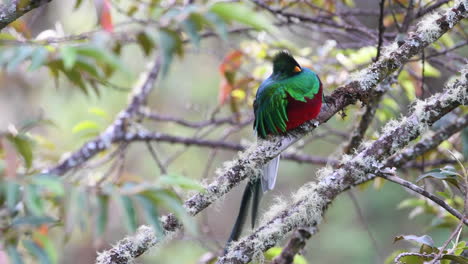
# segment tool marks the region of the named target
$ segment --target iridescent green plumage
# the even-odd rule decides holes
[[[261,84],[257,92],[254,104],[254,114],[255,116],[254,127],[259,137],[264,138],[270,134],[278,134],[295,128],[301,125],[305,122],[316,118],[320,111],[322,103],[322,90],[321,83],[317,75],[309,69],[300,66],[289,53],[281,52],[273,58],[273,74]],[[278,171],[279,155],[266,163],[262,170],[262,174],[260,178],[253,178],[247,185],[242,198],[238,216],[228,241],[227,246],[234,240],[238,239],[241,233],[242,229],[247,217],[248,209],[252,199],[252,227],[254,225],[262,192],[265,192],[274,188]],[[283,142],[287,142],[291,139],[284,137]]]
[[[320,86],[320,81],[317,75],[312,71],[306,68],[301,68],[289,53],[281,52],[273,60],[274,67],[273,74],[260,85],[254,104],[254,111],[255,117],[254,128],[259,136],[263,138],[270,134],[277,134],[286,131],[288,118],[287,107],[290,99],[302,102],[306,102],[307,99],[311,99],[318,93]],[[295,67],[299,67],[300,71],[295,73]]]

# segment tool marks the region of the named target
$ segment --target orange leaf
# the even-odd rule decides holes
[[[235,74],[240,67],[242,63],[242,56],[243,56],[242,52],[238,50],[234,50],[226,55],[223,61],[219,67],[219,72],[220,70],[222,80],[220,85],[219,92],[218,101],[220,105],[223,105],[226,101],[234,87],[233,86],[235,78]]]
[[[103,29],[108,32],[113,32],[113,27],[111,11],[111,5],[109,0],[96,0],[94,1],[96,10],[97,10],[99,22]]]
[[[21,33],[27,38],[31,38],[31,32],[28,26],[25,22],[24,20],[20,19],[11,23],[10,26],[14,28],[17,32]]]
[[[101,26],[108,32],[113,32],[113,28],[112,19],[110,8],[110,4],[109,0],[104,0],[104,4],[103,9],[101,15]]]
[[[241,65],[242,61],[242,56],[243,56],[242,52],[238,50],[234,50],[226,55],[221,64],[219,68],[219,70],[223,75],[227,71],[235,71],[239,69]]]
[[[223,79],[221,82],[219,95],[218,97],[218,101],[220,105],[223,105],[226,101],[230,94],[233,89],[233,86],[226,81],[226,79]]]

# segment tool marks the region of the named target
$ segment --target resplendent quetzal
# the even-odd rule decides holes
[[[257,91],[254,103],[254,111],[255,119],[253,127],[258,137],[265,139],[268,135],[277,134],[285,134],[286,132],[299,126],[305,122],[316,118],[321,109],[322,101],[322,85],[320,80],[316,73],[309,69],[301,67],[292,56],[287,52],[282,51],[275,55],[273,59],[273,73],[265,80],[261,84]],[[251,220],[253,229],[256,220],[259,203],[262,193],[273,189],[275,184],[280,156],[279,155],[264,166],[262,176],[248,183],[242,197],[239,214],[228,241],[227,246],[232,241],[238,239],[240,235],[247,216],[248,208],[253,195],[253,200]],[[289,140],[286,136],[284,140]]]

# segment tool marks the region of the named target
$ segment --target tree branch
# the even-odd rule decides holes
[[[73,153],[67,158],[54,167],[46,169],[42,172],[58,175],[62,175],[72,169],[81,165],[98,153],[108,148],[118,139],[125,135],[127,127],[131,118],[135,116],[140,107],[145,103],[146,99],[153,87],[155,81],[156,81],[160,68],[160,61],[158,57],[150,66],[150,70],[140,76],[141,83],[136,85],[127,107],[118,114],[114,122],[102,133],[94,139],[87,142],[78,150]]]
[[[379,174],[378,176],[383,178],[389,181],[393,182],[413,191],[429,199],[443,208],[456,217],[460,220],[464,222],[465,225],[468,225],[468,218],[466,218],[458,211],[446,203],[441,199],[431,193],[416,185],[397,176],[393,174]]]
[[[390,167],[399,167],[403,166],[408,162],[415,159],[418,156],[436,147],[451,136],[464,128],[468,125],[468,115],[466,115],[457,119],[453,122],[446,126],[440,129],[433,134],[424,138],[417,143],[413,146],[406,149],[390,157],[386,162],[385,166]]]
[[[394,153],[420,135],[430,125],[459,105],[468,103],[468,67],[464,67],[461,78],[448,86],[444,93],[434,95],[426,101],[418,102],[410,116],[404,118],[397,123],[390,123],[383,131],[383,135],[369,146],[351,158],[343,162],[340,168],[330,173],[326,169],[319,174],[320,181],[316,183],[309,183],[303,186],[294,196],[294,204],[288,204],[272,218],[264,220],[265,224],[256,229],[252,235],[242,238],[231,246],[226,254],[218,260],[217,264],[230,263],[248,263],[255,256],[275,245],[287,233],[296,228],[303,226],[316,227],[321,221],[324,213],[329,205],[338,195],[351,187],[370,180],[376,177],[376,172],[381,173],[389,172],[389,168],[385,168],[382,160]]]
[[[409,147],[387,159],[385,167],[415,166],[414,162],[408,162],[436,147],[443,141],[461,130],[468,125],[468,114],[463,117],[461,117],[444,127],[440,129],[430,136],[423,139],[413,146]],[[311,237],[312,234],[307,235],[308,229],[304,229],[300,232],[294,232],[279,256],[273,260],[279,263],[289,263],[285,261],[290,259],[289,255],[293,252],[298,253],[305,245],[305,243],[298,244],[298,243],[292,241],[304,241]],[[438,199],[447,207],[446,209],[450,212],[447,208],[450,208],[445,202]],[[460,215],[462,215],[452,207],[453,211]],[[430,166],[427,161],[425,166]],[[414,184],[408,182],[412,186]],[[399,180],[406,182],[399,178]],[[393,179],[387,179],[391,181]],[[398,163],[395,161],[398,160]]]
[[[12,0],[5,4],[0,4],[0,30],[1,30],[20,17],[32,10],[48,3],[53,0]]]
[[[308,229],[306,228],[298,228],[293,234],[291,239],[287,243],[279,256],[276,257],[270,264],[289,264],[293,263],[294,257],[303,249],[305,245],[307,240],[317,231],[316,227]]]

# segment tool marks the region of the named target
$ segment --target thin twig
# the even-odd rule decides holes
[[[443,208],[448,212],[459,219],[462,220],[465,225],[468,225],[468,219],[464,218],[463,214],[462,214],[458,211],[446,203],[441,199],[431,193],[416,185],[410,182],[400,178],[394,175],[388,174],[379,174],[378,176],[390,181],[391,181],[411,190],[431,200]]]
[[[448,238],[443,245],[439,250],[439,252],[429,264],[436,264],[439,259],[441,258],[444,253],[445,250],[450,242],[451,241],[461,232],[463,225],[464,221],[460,221],[456,228],[455,229]]]
[[[167,169],[163,164],[157,155],[156,151],[154,150],[153,146],[152,146],[150,141],[146,141],[148,142],[145,142],[148,149],[151,155],[155,161],[158,166],[160,170],[161,174],[167,174]]]
[[[384,10],[385,0],[380,0],[379,5],[380,10],[379,21],[379,28],[378,39],[377,54],[375,60],[376,61],[379,59],[383,42],[383,36],[385,29],[384,22],[383,24],[384,16]]]

